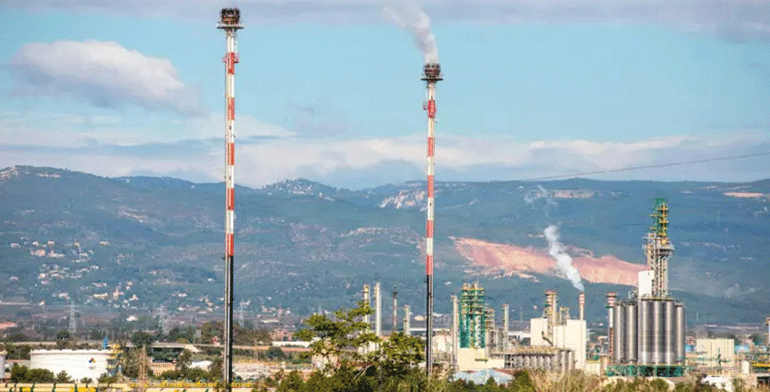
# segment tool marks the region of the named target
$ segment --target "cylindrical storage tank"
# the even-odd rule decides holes
[[[650,301],[643,300],[639,302],[639,310],[638,308],[639,319],[638,334],[639,332],[638,347],[638,364],[646,364],[650,363],[651,331],[650,319],[651,311]]]
[[[77,380],[84,378],[90,378],[95,381],[108,370],[108,359],[112,353],[108,350],[32,350],[30,353],[30,369],[46,369],[55,374],[65,371],[72,379]]]
[[[672,300],[668,300],[663,303],[664,305],[664,360],[666,365],[674,365],[676,361],[675,345],[676,337],[675,310],[674,302]]]
[[[614,346],[613,359],[614,363],[619,364],[624,362],[625,354],[625,330],[624,309],[622,303],[619,303],[614,306],[613,313],[614,335]]]
[[[5,359],[4,355],[0,354],[0,380],[4,379],[6,378],[5,371]]]
[[[662,301],[657,300],[652,302],[653,310],[653,317],[651,321],[653,328],[652,356],[651,361],[654,364],[662,364],[664,361],[663,349],[664,349],[663,339],[664,331],[664,313],[665,309]]]
[[[567,352],[568,356],[568,360],[567,369],[568,371],[572,371],[574,369],[575,361],[575,355],[574,351],[571,350]]]
[[[675,362],[683,365],[685,362],[686,350],[685,345],[686,327],[685,308],[683,304],[677,303],[675,309],[676,313],[675,344]]]
[[[637,324],[638,311],[636,302],[627,302],[625,306],[625,357],[627,363],[636,363],[638,359],[637,338],[637,331],[638,333]]]

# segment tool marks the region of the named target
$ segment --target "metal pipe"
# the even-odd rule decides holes
[[[396,333],[398,329],[398,322],[397,301],[397,290],[396,286],[394,286],[393,293],[392,316],[392,320],[393,326],[392,333]]]
[[[509,304],[503,304],[503,321],[502,348],[507,351],[509,347],[508,339],[509,327]]]
[[[404,305],[404,314],[405,312],[403,323],[404,334],[407,335],[411,335],[410,328],[410,320],[411,316],[410,307],[409,305]]]
[[[381,328],[381,323],[382,319],[381,314],[381,297],[380,282],[376,282],[374,287],[375,305],[375,333],[377,337],[380,337],[382,333]]]

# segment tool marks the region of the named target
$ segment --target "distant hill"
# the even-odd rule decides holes
[[[544,182],[437,183],[436,312],[449,312],[449,294],[458,292],[462,281],[479,280],[487,290],[487,298],[495,307],[509,302],[513,318],[534,316],[540,311],[544,289],[557,288],[565,305],[575,308],[577,291],[550,266],[543,231],[550,223],[560,226],[561,239],[585,274],[589,316],[601,319],[605,291],[613,290],[624,293],[632,287],[620,285],[644,259],[640,244],[651,223],[650,210],[654,197],[668,197],[671,213],[670,235],[677,250],[671,260],[671,288],[701,322],[741,321],[759,323],[770,308],[770,295],[766,274],[770,244],[770,179],[742,184],[730,183],[569,180]],[[59,169],[18,166],[0,171],[0,300],[23,299],[33,303],[62,304],[71,302],[108,307],[164,306],[175,312],[219,313],[222,302],[224,191],[222,184],[198,184],[171,178],[135,177],[107,178]],[[236,302],[246,301],[249,312],[280,306],[301,314],[353,304],[363,283],[380,279],[386,293],[397,285],[400,304],[409,303],[416,314],[424,307],[424,261],[421,255],[424,232],[424,183],[412,183],[351,191],[300,179],[281,182],[257,189],[239,187],[236,199]],[[383,300],[386,315],[391,301]]]

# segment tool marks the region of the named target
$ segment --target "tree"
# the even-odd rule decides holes
[[[80,382],[87,385],[93,383],[93,380],[91,378],[85,377],[81,379]]]
[[[15,363],[11,370],[10,381],[17,383],[24,382],[27,380],[27,374],[29,371],[28,367],[19,365]]]
[[[37,383],[53,383],[56,379],[54,375],[50,370],[44,369],[30,369],[27,373],[26,382]]]
[[[265,358],[270,361],[281,361],[285,359],[285,355],[283,351],[280,347],[270,347],[265,353]]]
[[[392,334],[387,342],[383,344],[380,350],[376,354],[378,366],[382,368],[386,377],[398,376],[402,378],[412,371],[418,363],[424,360],[424,342],[420,338],[412,336],[406,335],[402,332],[398,332]]]
[[[188,373],[192,360],[192,356],[189,350],[183,350],[181,354],[176,358],[175,365],[176,370],[183,378]]]
[[[136,331],[131,337],[131,341],[135,347],[139,348],[142,347],[147,347],[147,351],[156,339],[150,334],[146,332],[142,331]]]
[[[339,367],[349,366],[353,362],[359,362],[365,358],[358,352],[359,348],[368,346],[373,343],[379,343],[381,339],[369,330],[369,324],[361,320],[364,316],[372,314],[374,310],[366,303],[360,300],[358,307],[348,310],[342,308],[334,313],[334,320],[329,319],[326,315],[314,314],[304,322],[311,328],[299,331],[296,335],[300,340],[308,341],[318,339],[310,345],[310,355],[318,355],[324,357],[327,361],[328,366],[337,361]]]
[[[281,382],[278,388],[277,387],[277,392],[300,392],[304,390],[305,384],[304,380],[300,376],[298,372],[294,370],[287,375]]]
[[[117,376],[108,375],[107,373],[103,373],[97,380],[97,383],[102,384],[112,384],[117,382],[118,380]]]
[[[209,368],[210,380],[222,380],[224,372],[223,367],[223,357],[220,355],[215,356]]]
[[[56,335],[56,340],[57,348],[62,349],[63,349],[70,345],[70,341],[71,337],[70,332],[66,330],[60,330]]]
[[[56,376],[56,380],[54,380],[58,383],[70,383],[73,381],[72,380],[65,370],[60,371]]]

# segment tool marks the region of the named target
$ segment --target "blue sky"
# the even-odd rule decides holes
[[[674,6],[647,1],[509,1],[446,2],[426,0],[422,6],[432,20],[445,80],[438,85],[437,176],[439,180],[503,180],[529,178],[770,151],[770,1],[686,1]],[[29,0],[0,7],[0,167],[28,164],[69,168],[107,176],[140,174],[169,175],[197,181],[219,181],[222,171],[224,33],[215,27],[221,2],[199,0],[117,1],[112,2]],[[255,187],[289,178],[304,177],[339,186],[355,188],[423,178],[425,145],[424,85],[419,79],[423,58],[409,33],[391,24],[381,9],[385,3],[362,0],[284,1],[251,0],[238,3],[246,28],[239,33],[240,62],[236,72],[237,182]],[[627,179],[744,181],[770,177],[770,155],[740,160],[602,175],[595,178]]]

